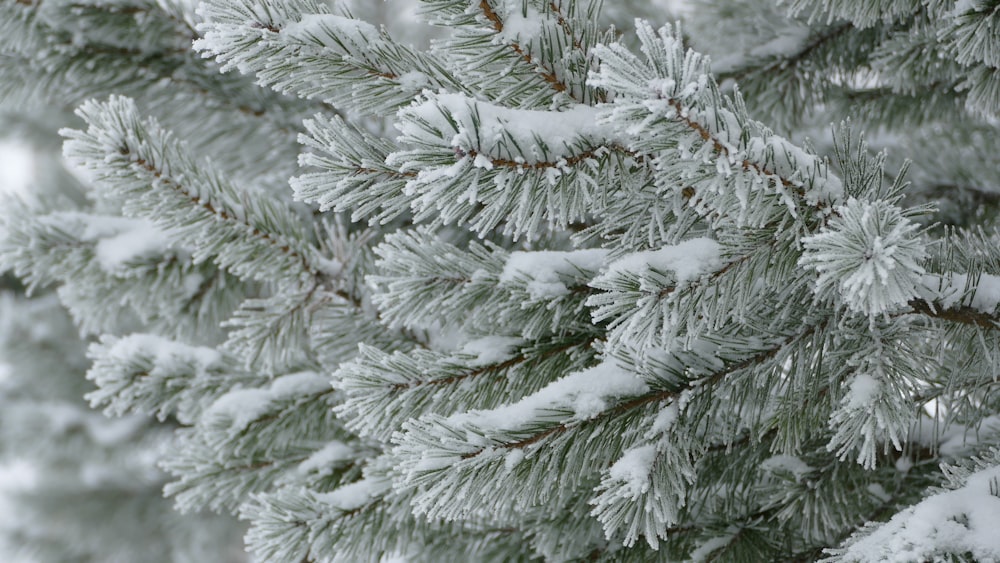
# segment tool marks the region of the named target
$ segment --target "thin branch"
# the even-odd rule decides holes
[[[535,170],[558,169],[577,165],[587,160],[599,158],[604,151],[618,152],[634,158],[639,162],[642,157],[620,145],[602,145],[571,156],[566,157],[556,162],[544,161],[533,163],[520,162],[512,159],[495,158],[484,154],[474,149],[463,149],[459,147],[453,147],[454,152],[457,159],[468,157],[474,159],[479,156],[484,156],[496,168],[507,168],[519,170]]]
[[[519,56],[527,63],[537,69],[540,76],[556,91],[562,93],[571,93],[566,84],[557,76],[554,70],[546,67],[537,61],[516,42],[511,42],[506,44]],[[490,22],[497,33],[502,33],[504,29],[504,23],[502,19],[491,6],[488,0],[481,0],[479,6],[485,16]]]
[[[1000,318],[968,306],[963,306],[956,308],[945,308],[922,299],[913,299],[908,302],[914,313],[930,317],[992,330],[1000,330]]]
[[[690,381],[680,389],[655,391],[637,396],[618,404],[594,417],[578,423],[562,423],[515,442],[494,445],[495,448],[518,449],[534,444],[548,437],[560,434],[579,426],[609,419],[643,406],[675,398],[683,392],[695,388],[715,385],[731,374],[754,366],[774,357],[787,346],[798,340],[805,338],[824,327],[827,321],[823,320],[817,324],[809,325],[804,331],[788,337],[776,346],[728,366],[706,377]],[[485,450],[462,454],[462,459],[474,458]]]
[[[164,176],[163,172],[143,158],[137,157],[133,162],[152,175],[161,182],[187,198],[197,206],[224,221],[237,224],[244,228],[250,235],[262,241],[300,264],[304,272],[314,279],[321,276],[319,270],[310,264],[303,254],[292,248],[290,244],[280,240],[273,234],[262,230],[246,221],[242,220],[224,209],[218,209],[209,200],[204,200],[171,178]],[[121,147],[118,152],[124,156],[134,156],[129,147]]]
[[[418,387],[448,385],[486,374],[498,374],[524,363],[531,361],[545,359],[561,354],[575,347],[591,344],[596,340],[596,336],[587,336],[584,340],[567,343],[552,349],[546,350],[538,356],[531,356],[523,353],[520,355],[502,362],[476,368],[466,372],[439,379],[412,381],[404,383],[396,383],[389,386],[392,393]]]
[[[579,51],[584,51],[584,48],[581,42],[576,36],[574,31],[562,11],[561,5],[557,5],[555,0],[549,2],[548,6],[550,10],[556,17],[558,25],[562,28],[565,34],[569,37],[573,47]]]
[[[685,125],[698,134],[704,141],[709,142],[718,154],[727,157],[731,155],[729,148],[700,123],[688,117],[688,113],[679,101],[673,98],[667,98],[667,103],[676,111],[676,121]],[[792,181],[768,169],[763,165],[744,159],[739,164],[744,171],[757,173],[762,176],[778,178],[783,187],[791,190],[801,197],[805,197],[806,193],[804,189]],[[821,209],[825,207],[823,202],[819,201],[816,206]]]
[[[783,69],[798,65],[820,48],[851,31],[854,27],[853,22],[847,21],[829,29],[824,33],[816,36],[814,40],[804,46],[797,52],[781,57],[762,67],[750,66],[736,70],[720,73],[718,77],[720,81],[728,79],[739,81],[752,74],[759,73],[766,73],[778,69]]]

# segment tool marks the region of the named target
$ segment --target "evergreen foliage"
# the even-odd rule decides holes
[[[90,345],[91,404],[111,415],[154,415],[177,425],[160,465],[173,476],[165,491],[185,513],[209,509],[247,520],[246,547],[265,561],[481,561],[895,561],[1000,559],[1000,547],[987,531],[1000,523],[996,381],[1000,360],[1000,235],[997,231],[997,114],[1000,109],[1000,7],[995,0],[804,0],[692,1],[682,25],[624,19],[634,2],[604,7],[599,0],[419,0],[417,11],[435,37],[418,48],[352,13],[349,3],[306,0],[144,0],[5,0],[0,14],[6,107],[78,107],[61,132],[65,157],[83,174],[87,196],[7,207],[0,263],[33,287],[55,286]]]

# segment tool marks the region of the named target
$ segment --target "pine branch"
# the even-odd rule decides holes
[[[88,103],[81,108],[80,115],[89,123],[87,132],[63,130],[68,139],[66,151],[70,158],[98,173],[108,190],[126,199],[126,212],[146,217],[188,241],[197,261],[211,256],[221,266],[242,277],[261,280],[315,279],[325,275],[318,253],[307,240],[293,214],[279,203],[262,200],[247,200],[224,177],[209,166],[195,166],[181,143],[162,130],[156,120],[141,120],[133,100],[113,97],[106,104]],[[205,240],[214,241],[211,246],[205,247]]]
[[[940,319],[956,323],[974,326],[991,330],[1000,330],[1000,316],[986,313],[970,306],[962,306],[946,308],[923,299],[913,299],[908,303],[914,313],[933,318]]]
[[[807,60],[817,51],[824,48],[830,43],[842,38],[855,30],[854,24],[848,20],[829,28],[814,36],[809,42],[793,53],[784,54],[763,66],[749,66],[717,73],[718,81],[733,80],[738,82],[753,74],[767,74],[776,70],[784,70],[790,67],[794,67]]]
[[[619,403],[586,421],[556,425],[517,441],[499,444],[492,446],[506,449],[520,449],[537,443],[581,426],[597,423],[606,419],[617,417],[648,405],[676,399],[684,392],[696,388],[709,388],[719,383],[732,374],[752,368],[761,363],[774,357],[788,345],[808,337],[825,326],[825,322],[808,326],[801,333],[788,337],[779,345],[762,351],[755,355],[731,364],[716,372],[689,382],[679,389],[654,390]],[[463,454],[461,458],[466,459],[483,454],[483,449]]]
[[[540,76],[557,92],[561,93],[566,92],[568,88],[551,68],[547,67],[537,60],[529,53],[524,50],[521,45],[516,42],[512,41],[507,44],[511,50],[523,60],[527,64],[535,68]],[[479,7],[484,17],[489,21],[496,33],[503,33],[504,29],[504,23],[502,19],[492,7],[489,0],[480,0]],[[565,21],[560,18],[560,26],[566,26]]]
[[[338,107],[376,114],[393,110],[408,103],[425,88],[465,91],[465,86],[451,74],[446,65],[432,56],[395,42],[384,32],[365,22],[333,14],[329,6],[310,0],[283,2],[243,0],[239,2],[206,2],[200,9],[208,22],[198,26],[205,36],[194,44],[207,57],[214,57],[225,71],[236,69],[245,74],[255,74],[259,83],[283,93],[292,93],[305,98],[315,98]]]

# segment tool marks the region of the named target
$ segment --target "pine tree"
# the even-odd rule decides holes
[[[415,561],[749,561],[998,560],[1000,547],[991,536],[1000,516],[997,379],[1000,362],[1000,234],[996,229],[997,114],[1000,109],[1000,7],[995,0],[767,0],[691,2],[683,24],[628,23],[623,14],[642,2],[602,7],[598,0],[420,0],[417,11],[435,39],[418,47],[357,16],[343,3],[312,0],[206,0],[195,9],[180,0],[6,0],[1,14],[7,101],[80,107],[62,131],[64,156],[87,178],[86,200],[16,206],[6,216],[0,262],[33,286],[55,285],[81,331],[98,339],[89,349],[90,403],[111,415],[151,414],[178,425],[161,466],[173,476],[164,489],[180,510],[235,513],[248,522],[247,549],[264,561],[373,561],[396,556]]]

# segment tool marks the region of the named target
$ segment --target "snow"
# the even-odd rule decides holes
[[[215,401],[204,414],[204,420],[224,420],[233,431],[238,432],[245,428],[252,422],[268,414],[275,405],[296,398],[316,394],[330,389],[330,379],[314,372],[301,372],[276,378],[268,388],[240,389],[230,391]]]
[[[634,497],[646,492],[649,488],[651,469],[657,455],[657,451],[655,445],[645,445],[628,450],[621,458],[610,467],[609,472],[610,478],[623,483]]]
[[[493,160],[503,160],[528,165],[544,162],[565,165],[565,159],[581,150],[573,145],[593,147],[604,145],[614,138],[612,130],[608,125],[599,124],[597,117],[602,110],[592,106],[576,105],[562,112],[515,109],[508,108],[477,100],[461,94],[439,93],[429,94],[426,101],[400,110],[398,128],[402,134],[401,140],[441,145],[441,135],[449,146],[465,153],[472,152],[485,155]]]
[[[170,244],[164,233],[148,222],[135,220],[135,224],[130,228],[110,237],[99,239],[95,250],[97,259],[102,268],[108,272],[114,272],[123,268],[127,263],[146,256],[161,256],[169,249]]]
[[[321,476],[326,476],[331,474],[335,466],[345,461],[349,461],[354,459],[357,453],[354,448],[340,441],[332,441],[319,450],[310,455],[307,459],[300,463],[297,469],[300,474],[316,473]]]
[[[996,443],[1000,437],[1000,415],[993,415],[984,418],[973,427],[960,424],[953,424],[944,429],[937,435],[930,437],[935,439],[928,439],[922,436],[921,443],[928,445],[936,445],[943,457],[959,458],[968,455],[985,444]]]
[[[527,291],[533,300],[544,300],[557,298],[569,294],[570,290],[565,285],[562,280],[579,276],[581,272],[597,272],[607,259],[608,251],[601,249],[588,249],[568,252],[550,251],[512,252],[499,278],[501,284],[515,283],[519,278],[527,280]]]
[[[319,500],[336,508],[343,511],[350,511],[358,509],[378,497],[390,487],[389,483],[385,480],[368,477],[359,481],[340,487],[331,492],[317,495]]]
[[[756,57],[766,57],[791,54],[800,51],[809,37],[811,30],[808,26],[798,26],[794,27],[787,27],[783,29],[781,34],[767,42],[763,44],[754,46],[749,50],[749,54]]]
[[[993,313],[1000,304],[1000,276],[988,274],[983,274],[976,279],[971,280],[967,274],[951,273],[944,274],[927,274],[922,277],[919,289],[922,297],[947,309],[960,305],[966,305],[985,313]]]
[[[524,459],[525,455],[523,449],[517,448],[508,451],[505,457],[505,469],[509,471],[511,470]]]
[[[154,359],[156,366],[162,369],[175,370],[177,365],[194,362],[202,371],[214,366],[221,365],[223,357],[215,348],[192,346],[170,340],[160,336],[149,334],[132,334],[116,340],[106,351],[108,358],[115,359],[126,362],[138,356],[148,356]]]
[[[898,513],[868,536],[860,539],[848,548],[843,559],[847,561],[872,561],[901,562],[931,560],[936,553],[971,553],[974,559],[980,561],[1000,561],[1000,499],[997,495],[997,484],[1000,479],[1000,467],[991,467],[973,473],[962,488],[933,495]]]
[[[693,562],[710,561],[710,556],[716,551],[726,546],[733,541],[733,536],[723,536],[709,539],[701,544],[689,554],[689,560]]]
[[[470,424],[488,431],[526,426],[554,411],[569,410],[573,412],[572,419],[583,420],[595,417],[607,408],[607,399],[636,395],[648,392],[649,388],[641,379],[612,360],[607,360],[593,367],[569,374],[515,403],[490,410],[475,410],[450,416],[449,422],[456,425]]]
[[[152,256],[161,256],[172,250],[172,243],[166,232],[157,228],[152,222],[142,219],[125,218],[116,216],[94,215],[77,212],[57,212],[43,218],[55,228],[75,231],[82,241],[95,243],[95,253],[98,263],[104,271],[112,274],[119,273],[131,262]]]
[[[514,349],[524,343],[523,338],[502,336],[490,336],[466,342],[459,353],[475,357],[467,363],[470,367],[476,367],[497,364],[512,358],[515,353]]]
[[[901,473],[906,473],[913,467],[914,463],[909,457],[905,456],[901,456],[895,461],[894,466],[897,471]]]
[[[282,34],[294,38],[315,41],[327,47],[344,50],[342,44],[347,43],[348,48],[345,52],[350,53],[354,51],[351,47],[355,49],[363,49],[372,42],[379,40],[379,30],[373,25],[364,21],[331,14],[304,14],[299,22],[287,25],[282,30]]]
[[[787,56],[802,50],[810,36],[811,30],[809,26],[801,25],[786,25],[770,41],[757,45],[748,45],[745,49],[740,49],[721,57],[712,57],[712,70],[717,74],[723,74],[747,65],[749,59],[767,59],[773,57]]]
[[[679,406],[676,400],[659,411],[653,423],[647,436],[659,434],[664,434],[670,430],[677,419],[679,415]]]
[[[534,7],[527,5],[522,11],[522,2],[518,0],[506,0],[506,14],[503,20],[503,29],[496,35],[496,42],[504,44],[518,43],[523,45],[531,41],[542,33],[543,27],[542,22],[546,20]]]
[[[848,392],[844,400],[847,409],[854,410],[859,410],[867,408],[877,399],[881,390],[881,384],[879,380],[871,375],[863,373],[859,373],[855,375],[850,384]]]
[[[782,137],[774,135],[766,138],[754,137],[747,142],[746,159],[758,163],[767,163],[767,170],[777,176],[790,181],[799,186],[805,184],[805,180],[812,174],[812,181],[805,199],[812,204],[821,201],[837,201],[843,198],[844,192],[841,180],[830,172],[825,162],[819,157],[809,153]]]
[[[398,81],[401,87],[408,90],[418,91],[431,84],[430,78],[425,74],[419,71],[409,71],[398,76]]]
[[[797,457],[789,455],[779,454],[771,457],[765,460],[760,464],[760,468],[765,471],[771,473],[788,473],[799,479],[813,471],[813,468]]]
[[[976,10],[978,4],[973,0],[957,0],[953,8],[950,13],[950,17],[959,17],[963,15]]]
[[[647,274],[652,270],[673,271],[679,283],[692,281],[706,273],[716,270],[722,266],[721,247],[716,241],[706,238],[694,238],[672,246],[667,246],[657,250],[637,252],[621,258],[611,264],[595,283],[599,283],[626,274]]]

